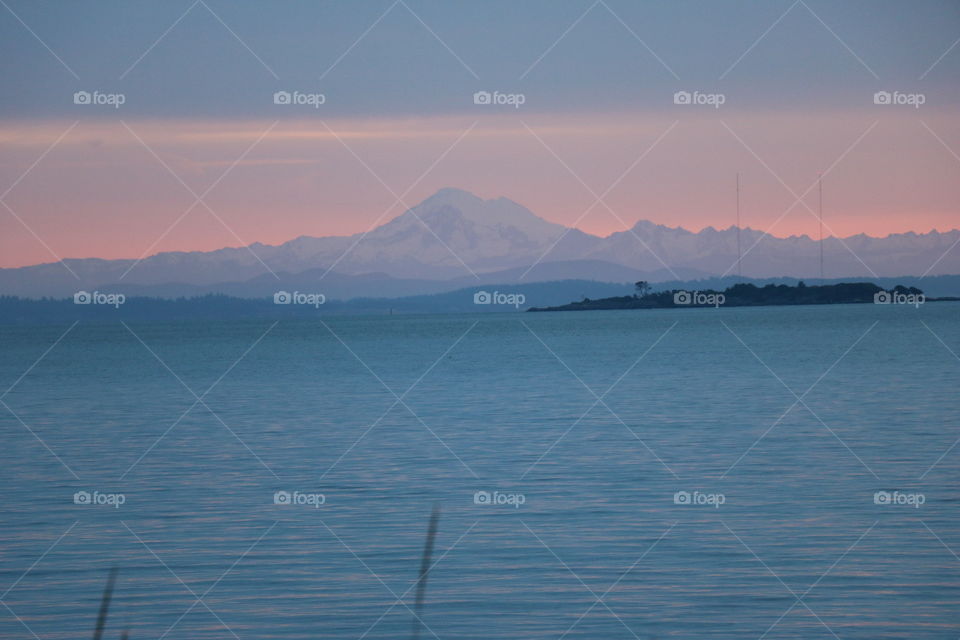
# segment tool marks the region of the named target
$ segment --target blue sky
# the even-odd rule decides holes
[[[722,2],[525,1],[521,2],[347,1],[263,3],[204,0],[217,17],[194,0],[49,2],[6,0],[10,8],[80,77],[79,81],[21,24],[0,7],[0,61],[4,78],[0,117],[62,116],[72,110],[63,98],[79,88],[126,93],[125,114],[171,117],[250,117],[277,112],[266,97],[279,88],[315,89],[327,96],[325,116],[468,113],[473,106],[465,97],[480,89],[525,93],[529,111],[556,113],[665,108],[674,90],[695,89],[727,93],[728,107],[747,109],[856,107],[874,91],[890,87],[927,92],[931,103],[952,104],[958,99],[960,55],[947,55],[922,81],[920,77],[960,36],[960,6],[955,2]],[[329,68],[379,17],[380,21],[334,68]],[[766,35],[735,67],[730,68],[766,31]],[[130,70],[131,65],[169,29],[168,33]],[[551,47],[550,52],[524,76],[532,64]]]

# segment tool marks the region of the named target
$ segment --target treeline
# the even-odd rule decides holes
[[[747,283],[736,284],[721,291],[710,289],[693,291],[672,289],[668,291],[648,292],[650,286],[644,282],[636,283],[637,294],[593,300],[588,298],[557,307],[531,308],[531,311],[626,309],[661,308],[680,308],[694,306],[761,306],[830,304],[871,303],[877,301],[876,296],[886,291],[874,283],[862,282],[809,286],[802,281],[796,286],[768,284],[762,287]],[[900,296],[924,296],[919,288],[898,285],[888,292]]]

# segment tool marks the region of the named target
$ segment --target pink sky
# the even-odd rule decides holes
[[[274,245],[298,236],[359,233],[402,212],[404,208],[374,174],[399,196],[417,182],[402,201],[411,207],[444,186],[460,187],[487,198],[504,196],[521,203],[543,218],[605,236],[643,219],[696,231],[707,226],[726,227],[734,223],[734,173],[741,172],[743,224],[780,236],[817,233],[817,218],[800,204],[776,222],[795,200],[780,180],[799,195],[823,172],[827,228],[838,235],[944,231],[960,226],[960,160],[947,147],[960,150],[960,128],[952,115],[927,109],[921,115],[909,108],[878,115],[877,110],[812,113],[693,114],[676,122],[675,113],[549,116],[526,113],[482,118],[438,117],[407,120],[327,120],[335,138],[320,120],[281,121],[203,198],[214,214],[200,204],[173,226],[195,199],[178,178],[200,195],[273,125],[273,121],[127,121],[142,143],[119,121],[81,121],[21,181],[15,182],[73,122],[7,122],[0,124],[0,190],[14,185],[3,199],[34,233],[0,207],[0,268],[78,257],[131,258],[166,250],[209,250],[257,241]],[[616,215],[600,204],[582,216],[603,192],[646,151],[650,150],[603,199]],[[814,211],[817,206],[815,187],[804,200]]]

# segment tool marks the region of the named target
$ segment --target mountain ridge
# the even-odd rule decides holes
[[[301,236],[275,246],[261,243],[213,250],[160,252],[142,260],[82,258],[0,270],[0,293],[26,296],[63,295],[79,289],[136,286],[144,287],[176,284],[207,289],[264,276],[279,281],[279,275],[321,270],[327,275],[358,276],[381,273],[398,280],[435,281],[482,280],[485,273],[521,271],[520,279],[537,277],[535,265],[580,263],[584,279],[596,279],[615,270],[607,265],[619,265],[639,277],[653,281],[736,273],[738,234],[743,252],[743,275],[754,277],[818,277],[820,244],[806,235],[781,238],[748,227],[704,228],[697,232],[640,219],[631,228],[602,237],[549,221],[508,198],[483,199],[465,190],[447,187],[369,231],[345,236]],[[943,232],[890,234],[881,238],[860,233],[846,238],[828,237],[822,242],[829,275],[854,277],[960,273],[960,251],[951,251],[960,241],[960,229]],[[574,275],[564,266],[564,276]]]

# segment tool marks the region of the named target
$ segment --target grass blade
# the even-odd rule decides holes
[[[96,626],[94,631],[93,640],[101,640],[106,623],[110,603],[114,587],[117,571],[114,566],[110,571],[105,589],[102,598]]]
[[[433,548],[438,525],[440,510],[439,505],[434,504],[429,524],[427,536],[425,543],[418,580],[414,612],[415,610],[415,618],[413,624],[413,640],[419,639],[422,626],[421,619],[424,602],[428,574],[431,567]]]

